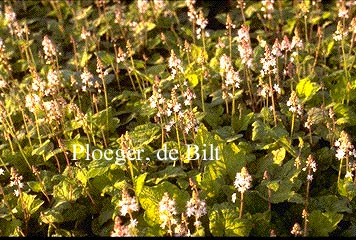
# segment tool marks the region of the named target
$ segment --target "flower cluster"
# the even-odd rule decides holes
[[[128,225],[124,225],[123,226],[122,221],[119,216],[116,216],[114,221],[114,225],[113,230],[110,235],[112,237],[132,236],[134,236],[136,235],[134,231],[137,225],[137,220],[131,220],[129,224]]]
[[[205,18],[204,17],[203,13],[200,9],[198,16],[196,20],[196,25],[199,27],[196,29],[197,39],[200,39],[203,33],[204,34],[206,35],[203,36],[208,36],[207,33],[204,33],[203,31],[206,27],[208,23],[208,20]]]
[[[177,224],[177,219],[176,221],[175,216],[177,213],[175,205],[176,204],[175,200],[170,198],[168,193],[166,192],[165,192],[160,202],[159,203],[159,217],[161,222],[160,227],[164,230],[167,226],[169,234],[172,234],[172,226],[176,224]]]
[[[234,185],[235,187],[238,191],[239,192],[243,193],[251,187],[252,177],[248,172],[246,167],[243,167],[240,172],[237,173],[235,178]],[[236,195],[235,193],[235,198],[233,194],[233,199],[235,199],[236,201]],[[232,201],[235,202],[234,200]]]
[[[351,156],[356,157],[356,151],[350,140],[350,138],[348,134],[344,131],[342,131],[340,135],[340,137],[336,142],[335,140],[334,146],[337,147],[336,152],[336,158],[340,160],[345,158],[346,157]]]
[[[349,13],[348,9],[346,8],[345,4],[341,4],[340,8],[339,6],[338,16],[339,18],[343,18],[345,19],[349,17],[348,13]]]
[[[115,14],[115,18],[114,22],[118,24],[120,24],[124,19],[125,15],[124,6],[126,6],[120,3],[122,2],[118,1],[116,5]]]
[[[129,214],[131,218],[131,213],[134,212],[139,211],[139,206],[138,204],[135,196],[133,197],[130,196],[126,189],[123,189],[122,194],[122,198],[119,202],[118,204],[120,208],[120,212],[122,216],[127,216],[125,215]]]
[[[107,76],[109,74],[108,69],[104,70],[104,66],[100,58],[97,55],[96,62],[97,62],[96,67],[97,65],[96,71],[98,74],[99,78],[103,80],[105,76]],[[99,85],[94,86],[97,88],[99,88]]]
[[[299,99],[295,91],[292,91],[289,100],[287,102],[287,106],[289,107],[289,111],[293,113],[295,113],[300,116],[303,114],[303,109]]]
[[[2,64],[6,66],[8,66],[8,58],[5,54],[5,45],[2,38],[0,38],[0,64]]]
[[[89,30],[88,32],[84,27],[83,25],[82,29],[80,37],[81,35],[81,39],[86,40],[89,36],[90,38],[91,34]]]
[[[313,126],[313,121],[311,117],[308,115],[306,122],[304,123],[304,127],[310,130],[311,130],[312,124]]]
[[[242,60],[242,64],[246,64],[247,67],[250,68],[252,67],[252,50],[250,42],[250,38],[249,31],[248,27],[242,25],[240,29],[238,31],[238,49],[240,56]]]
[[[124,225],[122,222],[121,218],[118,216],[115,217],[113,230],[111,233],[111,237],[118,236],[135,236],[137,235],[137,231],[136,227],[138,223],[137,219],[132,218],[132,212],[140,211],[139,210],[139,206],[136,197],[131,197],[125,188],[122,191],[122,198],[119,202],[118,205],[120,209],[120,215],[125,217],[128,213],[130,218],[130,222],[128,225]]]
[[[231,18],[229,14],[227,14],[226,24],[224,25],[226,25],[226,29],[235,29],[236,27],[236,25],[232,23],[232,22]]]
[[[30,112],[35,112],[35,111],[37,107],[41,107],[41,102],[42,104],[41,98],[36,94],[27,94],[25,98],[25,104],[26,108],[28,108]]]
[[[291,45],[291,49],[302,49],[303,47],[303,42],[301,38],[299,36],[297,31],[296,30],[295,34],[292,39]]]
[[[94,77],[93,76],[88,70],[85,66],[83,71],[80,76],[82,82],[82,86],[81,88],[83,92],[86,92],[88,87],[89,89],[94,85],[93,80]]]
[[[226,79],[222,82],[223,98],[223,99],[232,98],[233,98],[233,93],[235,89],[240,88],[241,79],[240,79],[238,71],[235,71],[232,65],[231,60],[226,54],[223,54],[220,58],[220,71],[221,75]]]
[[[43,106],[46,113],[45,119],[47,123],[51,124],[53,123],[60,124],[63,116],[63,113],[67,104],[65,99],[62,97],[57,99],[43,102]]]
[[[311,156],[313,155],[309,155],[306,162],[306,166],[301,170],[306,171],[308,170],[307,181],[311,182],[313,180],[313,176],[312,172],[316,172],[317,168],[316,167],[317,165],[313,157]]]
[[[59,73],[58,71],[54,71],[51,69],[50,69],[47,74],[47,85],[44,93],[45,93],[46,96],[54,96],[59,92],[61,87],[63,87],[63,85],[59,77]]]
[[[291,51],[292,47],[291,48],[291,44],[287,36],[285,34],[283,38],[283,39],[280,45],[280,50],[283,51],[288,52],[286,51]]]
[[[186,4],[188,8],[188,15],[189,21],[198,26],[197,30],[196,28],[197,39],[200,39],[202,35],[203,30],[205,29],[208,23],[208,20],[204,18],[203,12],[201,11],[198,12],[200,13],[197,13],[194,6],[195,2],[195,0],[186,0]],[[206,36],[205,34],[204,36]]]
[[[199,192],[197,188],[195,183],[190,179],[190,184],[193,191],[192,194],[192,198],[187,202],[186,209],[186,213],[188,217],[193,216],[195,217],[195,220],[194,225],[197,227],[201,225],[201,223],[199,219],[203,216],[207,214],[206,205],[205,201],[200,199],[199,196]]]
[[[270,49],[266,43],[265,47],[264,56],[260,61],[262,63],[262,67],[261,72],[262,77],[266,75],[275,74],[277,73],[277,66],[276,57],[272,54]]]
[[[190,231],[188,227],[188,223],[187,221],[184,213],[182,213],[181,218],[181,223],[176,226],[174,230],[175,234],[175,236],[182,237],[187,237],[191,236],[191,235]]]
[[[16,35],[17,37],[21,38],[25,30],[19,23],[16,18],[16,13],[15,13],[10,5],[6,5],[5,8],[5,12],[4,16],[7,23],[7,25],[9,29],[9,31],[12,36]],[[28,29],[27,30],[28,32]]]
[[[199,124],[198,120],[195,116],[195,109],[192,109],[192,102],[196,97],[195,93],[188,87],[188,83],[185,81],[183,85],[183,98],[178,98],[177,94],[177,90],[181,89],[179,84],[174,86],[171,91],[171,98],[167,99],[162,95],[162,91],[160,87],[159,88],[160,81],[158,77],[156,77],[152,88],[153,90],[153,94],[149,99],[150,107],[158,110],[155,116],[155,121],[162,124],[164,129],[167,133],[171,131],[172,127],[175,125],[182,130],[185,135],[192,131],[195,132],[197,131]]]
[[[33,81],[31,85],[31,89],[36,92],[42,96],[45,95],[46,91],[46,83],[39,75],[36,70],[32,69],[30,69],[30,71]]]
[[[21,190],[24,186],[24,183],[22,182],[23,178],[21,175],[19,175],[14,167],[11,167],[10,172],[11,177],[10,178],[10,187],[17,186],[17,189],[14,190],[14,194],[15,196],[19,196],[21,192]]]
[[[58,53],[57,47],[56,46],[46,34],[43,39],[42,43],[44,54],[44,56],[46,64],[53,64],[56,57]]]
[[[303,232],[299,223],[295,223],[293,226],[292,231],[291,229],[291,234],[293,234],[295,236],[300,236],[304,233]]]
[[[333,39],[336,41],[340,41],[344,38],[347,37],[348,33],[347,29],[345,30],[341,21],[339,21],[337,27],[337,28],[333,36]]]
[[[80,87],[76,89],[76,92],[79,92],[79,89],[83,92],[91,91],[96,88],[99,94],[101,91],[101,86],[99,82],[94,80],[94,77],[92,73],[88,71],[88,70],[85,66],[80,76],[81,81],[79,84],[78,82],[73,76],[71,79],[71,86]]]
[[[265,19],[272,19],[272,13],[274,10],[274,5],[273,7],[274,1],[275,0],[263,0],[261,1],[262,5],[261,11],[265,13],[263,15]]]
[[[140,14],[144,14],[147,10],[149,6],[149,5],[147,0],[138,0],[137,3],[137,7]]]
[[[127,56],[126,52],[125,52],[120,48],[122,47],[119,47],[117,55],[116,60],[117,63],[124,62],[126,60]]]
[[[175,79],[175,77],[178,72],[183,73],[184,71],[182,67],[182,65],[181,61],[175,54],[173,50],[171,50],[171,53],[168,64],[171,71],[171,79]]]

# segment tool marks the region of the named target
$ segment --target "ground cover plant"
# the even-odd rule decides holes
[[[94,0],[33,1],[9,0],[0,4],[0,236],[356,236],[355,204],[356,188],[355,163],[356,151],[353,144],[356,140],[356,80],[355,76],[356,4],[352,1],[285,1],[279,0],[210,2],[189,0],[185,1],[145,0],[124,1]]]

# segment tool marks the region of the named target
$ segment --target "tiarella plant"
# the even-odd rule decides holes
[[[356,45],[356,4],[348,0],[321,1],[317,0],[293,1],[278,0],[213,2],[189,0],[184,1],[146,0],[30,1],[4,0],[0,5],[0,236],[248,236],[252,237],[275,236],[355,236],[356,160],[355,140],[356,120]]]

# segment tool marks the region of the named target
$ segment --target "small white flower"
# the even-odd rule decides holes
[[[0,175],[4,175],[5,170],[2,168],[0,168]]]
[[[310,181],[310,183],[313,179],[313,175],[309,175],[308,173],[307,177],[307,181]]]
[[[237,199],[236,193],[233,193],[232,196],[232,202],[235,203],[236,201],[236,197]]]
[[[201,224],[201,221],[198,220],[194,222],[194,226],[199,227],[197,226],[201,226],[202,222]]]
[[[353,178],[353,174],[349,171],[347,171],[345,175],[345,178],[351,178],[352,179]]]
[[[129,227],[136,227],[138,223],[137,219],[131,219],[129,225]]]
[[[335,156],[337,156],[335,157],[339,159],[339,160],[344,158],[345,154],[344,150],[342,149],[337,149],[337,152]]]
[[[278,84],[274,84],[274,86],[273,87],[275,91],[279,94],[281,94],[281,89]]]
[[[20,193],[18,189],[16,189],[14,190],[14,194],[17,198],[20,194]]]
[[[179,111],[181,108],[181,104],[180,103],[176,103],[173,108],[174,112],[179,112]]]

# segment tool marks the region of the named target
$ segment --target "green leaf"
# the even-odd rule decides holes
[[[209,211],[209,227],[210,231],[213,236],[248,236],[251,229],[251,225],[248,219],[239,219],[238,209],[226,202],[221,204],[214,204],[214,205],[211,211]]]
[[[88,167],[87,176],[88,179],[93,178],[97,177],[95,176],[100,176],[105,174],[109,170],[109,166],[107,165],[103,165],[102,163],[103,166],[91,164],[94,163],[102,162],[106,163],[106,161],[92,161]]]
[[[71,183],[67,180],[62,180],[61,182],[53,187],[53,196],[60,199],[63,199],[70,202],[75,201],[80,197],[81,193],[81,188],[79,188],[78,184]]]
[[[45,153],[45,160],[47,161],[52,157],[58,154],[63,152],[63,149],[59,148],[58,148],[54,150],[51,150]]]
[[[342,214],[339,214],[335,212],[322,212],[319,210],[314,210],[310,213],[309,218],[308,217],[309,222],[308,226],[312,229],[312,235],[314,236],[325,237],[329,236],[329,233],[333,231],[337,228],[337,224],[342,220],[343,216]]]
[[[73,154],[73,160],[81,159],[85,158],[87,153],[86,150],[86,146],[81,142],[77,139],[73,139],[65,143],[66,149],[72,152]]]
[[[229,126],[224,126],[219,128],[215,131],[223,140],[225,140],[227,142],[233,142],[233,141],[242,137],[244,136],[241,134],[236,134],[233,127]]]
[[[151,177],[155,177],[157,176],[155,183],[156,184],[157,184],[162,181],[165,180],[173,178],[176,179],[182,177],[186,177],[187,175],[181,167],[169,165],[163,170],[158,172]]]
[[[319,90],[321,88],[320,85],[314,82],[311,82],[310,78],[308,77],[305,78],[300,80],[297,85],[296,87],[297,95],[303,98],[302,102],[304,103],[312,98]]]
[[[224,110],[224,108],[220,105],[212,107],[211,105],[207,104],[205,104],[206,108],[206,112],[204,116],[204,119],[214,130],[222,124],[222,120],[221,115],[223,114]]]
[[[42,222],[46,224],[56,223],[60,223],[64,221],[64,219],[61,212],[58,211],[53,209],[49,209],[49,210],[44,211],[40,216]]]
[[[146,173],[148,172],[144,173],[137,177],[135,181],[135,193],[138,197],[139,196],[141,192],[144,185],[145,181],[146,178],[148,173]]]
[[[352,213],[352,210],[349,205],[347,198],[342,197],[338,197],[334,195],[325,195],[327,196],[322,196],[316,197],[311,199],[311,204],[313,209],[318,209],[327,212],[336,212],[340,213],[341,212]]]
[[[147,123],[142,125],[137,126],[134,130],[130,132],[130,136],[132,140],[134,146],[139,149],[149,144],[156,139],[157,139],[161,136],[159,135],[160,127],[156,124],[151,123]]]
[[[42,188],[40,183],[36,181],[28,181],[27,183],[31,189],[32,191],[37,192],[41,192]]]
[[[348,178],[346,179],[340,179],[339,183],[338,184],[338,191],[340,195],[348,198],[350,202],[356,195],[356,186],[353,182],[353,181]]]
[[[115,59],[114,60],[114,55],[109,53],[105,51],[99,51],[98,50],[97,55],[100,59],[104,65],[109,66],[113,66]]]
[[[283,202],[287,200],[291,202],[302,203],[304,201],[301,195],[297,193],[293,190],[293,183],[289,182],[291,181],[284,180],[279,182],[278,189],[276,183],[273,183],[272,187],[276,187],[277,189],[275,192],[272,192],[271,197],[270,199],[271,203],[279,203]],[[271,185],[269,185],[270,186],[271,188]]]
[[[2,237],[7,236],[5,237],[14,236],[24,236],[19,234],[17,229],[21,228],[23,226],[23,222],[19,219],[12,219],[9,221],[0,218],[1,233],[0,231],[0,233]]]
[[[243,114],[240,118],[236,116],[235,115],[232,119],[232,125],[235,131],[238,132],[247,130],[248,126],[253,118],[254,114],[254,112],[249,112],[251,113]]]
[[[267,187],[268,188],[274,191],[275,193],[279,188],[279,181],[273,180],[275,181],[271,181],[266,185]]]
[[[339,125],[345,124],[350,125],[356,125],[356,114],[351,106],[345,104],[337,103],[338,104],[334,104],[330,105],[333,106],[333,109],[335,113],[338,117],[336,121],[336,124]]]
[[[285,148],[280,148],[276,150],[274,150],[272,151],[273,157],[273,163],[279,165],[277,166],[281,166],[285,157],[286,153],[286,152]]]
[[[152,77],[156,75],[158,76],[162,76],[160,75],[165,71],[166,67],[167,66],[163,64],[159,64],[157,65],[151,66],[147,68],[146,73],[147,75],[151,75]]]
[[[72,16],[75,18],[73,19],[79,20],[87,18],[92,13],[93,9],[92,10],[93,6],[90,6],[86,8],[80,8],[80,12],[79,10],[76,15]]]
[[[252,141],[262,140],[261,139],[267,140],[266,132],[268,131],[268,127],[260,120],[256,120],[252,125],[253,129],[252,130]]]
[[[87,52],[88,51],[84,51],[80,61],[79,66],[82,68],[85,66],[92,56],[92,54]]]
[[[76,178],[76,179],[80,181],[83,185],[84,186],[86,186],[87,182],[90,179],[87,177],[87,173],[88,171],[84,168],[80,168],[82,169],[76,169],[76,174],[75,172]]]
[[[328,57],[330,54],[332,50],[335,43],[334,40],[330,40],[327,45],[327,49],[326,52],[325,57]]]
[[[41,155],[49,151],[53,148],[53,144],[50,143],[52,142],[48,139],[44,142],[37,148],[32,151],[32,155]]]
[[[185,76],[188,80],[192,86],[193,88],[198,85],[199,81],[199,78],[197,74],[193,73],[191,74],[186,74]]]
[[[34,214],[41,206],[44,202],[43,200],[37,199],[36,200],[36,195],[32,195],[25,193],[27,192],[22,192],[22,198],[23,202],[26,207],[26,209],[30,215]],[[20,198],[18,199],[19,203],[18,204],[22,206]]]

